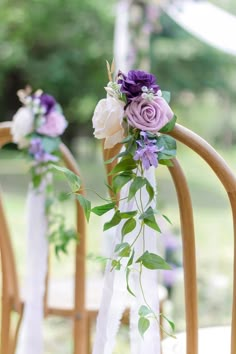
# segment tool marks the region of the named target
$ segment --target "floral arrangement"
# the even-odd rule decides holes
[[[112,270],[126,269],[127,290],[135,296],[129,284],[129,277],[133,270],[139,265],[140,283],[143,295],[143,304],[139,310],[139,332],[143,335],[150,325],[150,320],[154,318],[159,324],[159,315],[163,316],[173,329],[175,325],[162,314],[157,315],[145,299],[145,291],[142,287],[142,271],[144,267],[150,270],[159,269],[170,269],[170,267],[162,257],[145,249],[145,241],[143,241],[143,254],[136,256],[135,251],[135,245],[144,235],[145,229],[151,228],[158,232],[161,232],[155,216],[159,211],[152,205],[155,198],[155,190],[145,174],[151,168],[157,168],[159,164],[171,166],[171,160],[176,154],[176,141],[168,135],[160,134],[169,132],[174,128],[176,117],[168,104],[170,99],[170,93],[161,91],[154,75],[140,70],[130,70],[127,75],[120,71],[113,81],[114,65],[110,66],[107,62],[109,82],[105,89],[107,93],[107,97],[99,101],[94,111],[93,120],[94,136],[99,139],[104,139],[104,149],[110,149],[119,144],[123,147],[118,154],[105,162],[107,164],[118,161],[111,171],[112,183],[108,186],[112,193],[110,198],[102,205],[91,208],[91,202],[81,194],[80,182],[74,175],[74,191],[85,212],[88,221],[89,220],[91,212],[100,216],[113,209],[113,217],[104,224],[104,231],[121,224],[121,233],[120,242],[115,246],[113,259],[110,259]],[[134,200],[135,207],[131,210],[124,211],[119,209],[119,192],[129,182],[128,195],[124,198],[128,202]],[[146,205],[142,202],[141,189],[147,192],[149,199]],[[71,182],[71,174],[65,169],[60,169]],[[127,235],[132,232],[136,233],[131,242]],[[167,217],[163,215],[168,221]]]
[[[61,251],[65,252],[68,242],[77,236],[73,230],[66,230],[64,217],[58,215],[57,208],[60,202],[67,199],[65,193],[56,196],[52,176],[50,173],[51,163],[61,163],[60,147],[61,141],[61,136],[64,132],[68,124],[60,106],[56,101],[53,96],[46,94],[41,89],[33,93],[30,87],[26,87],[26,89],[17,91],[17,94],[23,106],[14,114],[11,130],[13,141],[18,147],[31,160],[31,168],[32,184],[34,189],[39,189],[42,182],[46,184],[45,188],[46,192],[46,201],[45,210],[49,223],[49,240],[55,243],[55,249],[57,253]]]

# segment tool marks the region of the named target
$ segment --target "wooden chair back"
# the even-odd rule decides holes
[[[0,354],[13,354],[15,349],[17,335],[20,325],[23,309],[23,304],[20,296],[18,280],[14,255],[11,242],[10,235],[3,209],[3,205],[0,198],[0,247],[1,259],[2,281],[2,308],[1,331],[1,345]],[[72,319],[74,324],[73,328],[74,348],[73,354],[88,354],[88,342],[87,338],[88,324],[88,315],[85,303],[85,275],[86,229],[86,223],[83,211],[79,203],[76,200],[76,226],[79,237],[79,241],[76,247],[75,254],[74,277],[74,303],[72,308],[57,308],[48,305],[48,284],[50,280],[50,275],[47,275],[45,296],[44,300],[45,316],[52,315],[64,316]],[[80,174],[74,158],[66,146],[62,143],[60,148],[65,165],[72,171],[79,176]],[[0,123],[0,148],[6,144],[12,142],[11,129],[11,122]],[[15,334],[11,337],[11,311],[16,311],[20,316]]]
[[[169,168],[176,190],[178,200],[180,217],[183,248],[184,281],[185,297],[186,336],[186,354],[198,354],[198,310],[196,254],[195,243],[195,237],[193,215],[193,210],[191,198],[187,182],[183,171],[177,159],[174,159],[173,166]],[[233,278],[233,297],[232,312],[231,335],[231,354],[236,354],[236,177],[221,156],[202,138],[186,128],[177,124],[174,129],[170,134],[173,137],[178,141],[191,149],[198,155],[203,158],[221,182],[228,196],[231,205],[234,233],[234,255]],[[116,145],[115,147],[104,151],[104,160],[108,160],[120,151],[122,145]],[[113,163],[106,165],[108,174],[117,161],[113,161]]]

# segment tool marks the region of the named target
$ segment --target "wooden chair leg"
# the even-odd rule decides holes
[[[88,327],[87,324],[88,320],[88,316],[86,312],[84,312],[83,316],[76,316],[75,320],[74,321],[74,354],[87,354],[88,352],[88,348],[87,331]]]
[[[91,329],[92,323],[92,322],[89,315],[88,314],[87,325],[87,354],[91,354],[91,333],[92,327]]]
[[[16,350],[17,342],[18,337],[20,328],[22,322],[23,314],[23,306],[22,309],[19,315],[18,321],[17,323],[15,332],[12,344],[11,352],[9,353],[14,354],[15,354]]]
[[[12,308],[11,306],[11,302],[10,298],[5,298],[3,294],[2,301],[2,305],[1,324],[1,349],[0,353],[3,354],[11,354],[10,351],[10,343],[11,337],[10,339],[11,321],[11,312]]]

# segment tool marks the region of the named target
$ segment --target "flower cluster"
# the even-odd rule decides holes
[[[58,152],[60,141],[59,136],[62,135],[67,126],[67,122],[59,105],[52,96],[46,94],[39,90],[32,94],[30,89],[18,91],[18,95],[24,106],[17,111],[13,118],[12,132],[13,140],[18,146],[21,149],[27,149],[29,154],[33,159],[36,164],[46,163],[52,161],[58,161]]]
[[[169,128],[172,129],[176,120],[173,112],[169,106],[158,84],[154,75],[138,70],[130,70],[127,75],[119,72],[116,80],[109,82],[106,88],[107,94],[107,98],[103,99],[98,103],[93,116],[94,136],[99,139],[105,139],[105,149],[111,148],[122,141],[129,134],[136,137],[136,151],[133,159],[142,161],[143,168],[147,169],[151,166],[157,167],[159,158],[158,154],[165,148],[157,146],[158,134],[162,128],[171,123]],[[152,139],[147,138],[152,134]]]
[[[176,154],[176,141],[170,136],[162,133],[169,133],[174,127],[176,118],[168,103],[170,96],[169,92],[162,92],[153,74],[137,70],[130,70],[127,75],[120,72],[115,80],[111,79],[115,69],[108,64],[109,83],[105,89],[107,93],[107,97],[99,101],[94,111],[93,120],[94,136],[99,139],[104,139],[104,149],[111,149],[111,153],[117,149],[112,150],[115,145],[120,144],[120,152],[104,163],[109,165],[115,161],[114,167],[110,169],[111,182],[109,188],[111,193],[109,198],[102,198],[106,203],[92,208],[90,201],[84,197],[80,180],[68,170],[64,168],[58,169],[64,174],[83,209],[88,222],[92,213],[100,216],[112,211],[112,218],[104,224],[103,231],[108,230],[119,225],[120,233],[117,237],[115,246],[109,262],[112,270],[123,270],[126,274],[127,290],[131,295],[135,295],[129,284],[130,274],[139,272],[139,286],[143,295],[143,304],[139,310],[139,329],[142,336],[148,328],[152,319],[159,321],[159,317],[146,300],[142,283],[142,272],[143,268],[151,270],[171,269],[162,257],[150,251],[150,247],[146,247],[146,242],[150,236],[150,228],[156,232],[161,232],[155,215],[160,212],[156,209],[156,189],[148,175],[153,175],[154,171],[147,175],[146,171],[152,167],[156,168],[160,164],[171,166],[171,160]],[[123,186],[128,186],[125,190],[125,194],[120,193]],[[162,315],[169,323],[173,330],[174,324]],[[142,200],[144,195],[146,201]]]
[[[17,144],[18,148],[27,154],[31,161],[31,175],[33,188],[38,191],[45,193],[45,214],[48,220],[48,238],[50,242],[54,243],[56,253],[62,252],[66,252],[68,243],[73,239],[77,239],[77,233],[72,229],[66,227],[65,219],[61,210],[61,203],[70,197],[62,192],[58,195],[55,190],[51,170],[51,163],[61,163],[59,147],[61,143],[60,137],[65,130],[68,124],[60,106],[53,97],[39,90],[32,94],[31,88],[28,87],[24,90],[19,90],[17,94],[23,105],[14,115],[11,130],[13,142]]]

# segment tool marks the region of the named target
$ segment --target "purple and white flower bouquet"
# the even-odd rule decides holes
[[[171,269],[167,263],[150,245],[149,239],[156,232],[161,232],[155,214],[161,214],[156,205],[156,189],[153,183],[154,171],[160,164],[172,166],[171,160],[176,154],[176,141],[170,136],[162,133],[169,133],[175,127],[176,117],[169,105],[170,93],[162,91],[156,80],[155,76],[144,71],[136,70],[131,70],[126,74],[119,72],[114,81],[112,77],[114,69],[107,63],[109,82],[106,87],[107,97],[99,101],[94,112],[93,119],[94,136],[99,139],[104,139],[104,149],[113,149],[119,143],[121,147],[120,152],[104,163],[108,164],[118,160],[115,166],[111,171],[112,181],[109,187],[114,197],[109,203],[90,209],[94,214],[101,215],[112,209],[114,210],[112,218],[104,224],[104,231],[114,228],[114,235],[120,230],[120,235],[112,253],[111,270],[123,270],[126,274],[126,288],[131,295],[143,297],[143,303],[140,307],[138,313],[139,318],[138,325],[139,332],[142,336],[151,325],[151,320],[155,319],[160,324],[160,315],[167,321],[173,330],[174,324],[162,314],[156,314],[146,296],[142,281],[143,268],[149,271]],[[129,280],[133,272],[139,273],[139,280],[134,287],[138,288],[139,295],[135,293]],[[168,222],[170,220],[163,215]],[[126,192],[121,193],[126,188]]]
[[[33,92],[29,86],[25,89],[19,90],[17,94],[23,106],[14,114],[11,128],[12,140],[27,157],[30,161],[30,168],[32,185],[34,190],[40,193],[45,193],[45,214],[48,220],[48,237],[50,242],[54,243],[56,253],[65,252],[69,241],[76,238],[77,236],[74,230],[66,228],[64,215],[59,218],[61,202],[69,198],[63,193],[57,193],[54,187],[54,182],[51,167],[52,163],[61,164],[61,154],[60,150],[61,136],[69,124],[63,114],[62,109],[54,97],[40,90]]]

